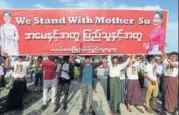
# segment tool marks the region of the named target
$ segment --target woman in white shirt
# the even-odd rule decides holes
[[[11,24],[11,14],[9,12],[5,12],[3,16],[4,17],[5,25],[4,23],[1,27],[1,34],[0,32],[1,39],[1,43],[2,53],[3,55],[14,56],[18,56],[19,54],[18,48],[18,44],[19,36],[18,31],[15,25]]]
[[[122,113],[120,111],[120,101],[121,103],[120,94],[120,74],[121,70],[122,70],[129,64],[130,60],[130,58],[126,59],[128,60],[122,64],[119,64],[118,56],[114,56],[112,59],[112,63],[111,60],[111,56],[108,56],[108,65],[109,69],[110,83],[110,110],[111,108],[110,114],[116,113],[118,114]],[[132,59],[132,56],[131,57]]]
[[[7,98],[7,110],[9,110],[22,109],[23,105],[23,98],[24,94],[26,91],[26,85],[27,73],[27,69],[30,67],[31,63],[31,57],[29,57],[29,61],[25,61],[23,56],[19,56],[19,57],[18,61],[14,61],[13,63],[9,64],[9,59],[7,56],[6,61],[6,67],[7,69],[11,67],[13,68],[12,79],[13,77],[13,82],[12,87],[9,92]]]
[[[164,98],[163,103],[164,101],[163,105],[163,109],[164,111],[168,111],[173,113],[173,115],[177,115],[177,111],[178,99],[178,60],[177,62],[178,58],[178,53],[174,52],[173,51],[170,55],[170,58],[167,57],[166,53],[163,53],[163,57],[165,58],[164,64],[166,65],[165,68],[164,76],[163,89],[163,94]]]
[[[130,105],[135,105],[138,110],[142,113],[144,113],[144,112],[139,106],[143,105],[142,104],[142,96],[139,82],[139,78],[137,69],[139,65],[139,63],[134,61],[136,60],[134,58],[132,64],[131,62],[127,69],[127,108],[129,112],[133,112],[132,111],[130,107]]]

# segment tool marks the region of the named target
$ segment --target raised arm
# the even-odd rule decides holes
[[[102,58],[100,56],[100,60],[99,63],[97,63],[93,64],[93,67],[96,68],[102,65]]]
[[[135,63],[135,55],[132,55],[132,59],[131,57],[129,64],[128,65],[129,68],[133,63],[134,61]]]
[[[128,56],[127,62],[126,60],[124,63],[118,65],[118,66],[121,70],[127,67],[127,66],[132,59],[132,54],[129,58]]]
[[[111,55],[109,55],[107,61],[109,67],[113,66],[112,65],[111,57],[112,59]]]
[[[163,52],[163,57],[166,59],[170,66],[171,65],[173,67],[174,67],[178,68],[178,64],[174,63],[171,61],[170,60],[165,52],[164,54]]]
[[[32,64],[32,56],[28,56],[28,59],[27,62],[28,60],[27,65],[29,68]]]

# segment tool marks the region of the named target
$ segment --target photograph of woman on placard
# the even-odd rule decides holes
[[[18,56],[19,54],[18,48],[18,44],[19,36],[18,31],[15,25],[11,24],[11,13],[9,12],[4,12],[3,16],[5,24],[4,22],[4,24],[0,26],[1,28],[0,27],[1,33],[0,32],[1,44],[1,49],[2,55],[14,56]]]
[[[150,34],[149,36],[150,38],[148,42],[149,43],[144,43],[144,47],[147,54],[161,54],[161,51],[163,51],[165,46],[165,36],[166,38],[165,34],[166,36],[165,31],[163,25],[163,16],[162,12],[157,12],[159,11],[155,12],[154,11],[153,18],[153,23],[155,28],[153,30]]]

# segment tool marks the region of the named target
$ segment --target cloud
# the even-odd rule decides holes
[[[130,9],[143,10],[162,10],[162,9],[159,5],[149,6],[138,7],[134,7],[126,5],[120,5],[115,8],[122,9]]]
[[[63,7],[70,8],[110,8],[125,9],[130,9],[145,10],[162,10],[162,8],[158,5],[152,6],[136,7],[131,6],[123,4],[124,5],[116,5],[116,2],[115,2],[111,0],[104,0],[106,1],[102,0],[74,0],[76,1],[72,0],[59,0],[60,3],[63,4]]]
[[[35,8],[42,9],[46,9],[49,8],[41,4],[36,4],[32,7]]]
[[[0,9],[8,9],[12,8],[12,5],[6,1],[2,0],[0,0]]]
[[[76,1],[72,0],[60,0],[58,1],[65,6],[62,7],[69,8],[111,8],[112,6],[110,5],[114,3],[110,1],[112,0],[105,0],[105,3],[104,0],[74,0]]]

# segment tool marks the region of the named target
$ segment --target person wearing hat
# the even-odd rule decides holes
[[[120,90],[120,74],[121,70],[122,70],[127,67],[127,66],[132,58],[132,56],[125,61],[124,63],[120,64],[119,63],[119,57],[117,56],[113,56],[111,59],[111,56],[108,56],[108,65],[109,69],[110,83],[110,107],[111,111],[110,109],[110,114],[115,114],[115,113],[119,114],[121,113],[120,109],[120,105],[121,101],[120,94],[121,93]]]
[[[155,62],[156,64],[155,57],[151,55],[151,56],[148,57],[148,62],[149,62],[146,67],[144,73],[144,78],[145,78],[144,82],[146,89],[145,104],[146,111],[149,113],[152,113],[152,110],[150,106],[150,100],[152,93],[153,95],[153,108],[156,109],[157,109],[157,100],[159,88],[159,86],[158,88],[159,82],[157,78],[156,71],[156,69]]]
[[[165,115],[166,113],[165,111],[171,112],[173,115],[177,115],[178,96],[178,54],[177,52],[174,52],[170,53],[169,59],[166,53],[163,53],[163,56],[165,60],[164,59],[164,64],[166,65],[164,70],[165,70],[164,76],[163,87],[163,105],[162,103],[163,107],[162,108],[164,112]]]

